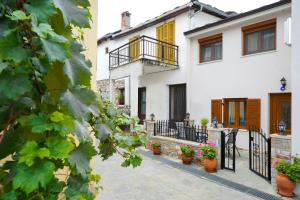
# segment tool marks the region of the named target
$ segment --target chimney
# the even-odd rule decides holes
[[[124,30],[130,28],[130,19],[131,13],[130,13],[127,11],[126,11],[122,13],[121,16],[121,30]]]

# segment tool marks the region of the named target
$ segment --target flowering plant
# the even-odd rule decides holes
[[[183,154],[188,157],[193,157],[195,155],[195,151],[194,148],[193,148],[189,146],[182,146],[180,147],[182,154]]]
[[[202,158],[212,159],[216,158],[217,154],[216,144],[213,141],[209,140],[208,140],[206,144],[200,144],[200,147],[198,153],[200,155],[204,157]]]
[[[150,148],[155,149],[160,147],[161,145],[159,141],[158,141],[153,140],[148,143],[148,148]]]

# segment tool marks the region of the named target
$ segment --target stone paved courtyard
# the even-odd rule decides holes
[[[158,199],[163,200],[200,200],[198,199],[223,200],[231,199],[238,200],[242,200],[259,199],[246,193],[241,192],[216,183],[210,180],[199,177],[171,165],[158,159],[153,159],[150,152],[146,152],[143,158],[142,166],[135,169],[129,168],[124,168],[120,166],[122,160],[119,156],[115,156],[104,162],[102,162],[99,158],[96,165],[97,172],[101,173],[102,178],[101,183],[103,190],[98,197],[98,199],[105,200],[154,200]]]

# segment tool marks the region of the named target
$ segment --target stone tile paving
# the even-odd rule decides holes
[[[99,194],[98,199],[103,200],[152,200],[156,199],[165,200],[197,200],[201,199],[218,200],[245,200],[258,199],[245,193],[234,190],[223,185],[218,184],[207,179],[200,178],[200,177],[179,168],[174,167],[170,162],[162,162],[161,159],[156,159],[151,156],[147,156],[143,156],[143,162],[142,166],[134,169],[130,168],[124,168],[120,166],[122,160],[119,156],[115,156],[104,162],[102,162],[100,158],[96,161],[96,168],[97,172],[101,173],[102,178],[101,182],[104,190]],[[171,160],[175,163],[180,161]]]

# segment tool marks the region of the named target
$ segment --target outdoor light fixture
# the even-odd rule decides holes
[[[281,89],[280,87],[281,91],[285,91],[286,89],[286,80],[283,76],[281,80],[280,79],[281,85]]]
[[[218,128],[218,122],[219,124],[217,117],[214,117],[213,120],[212,125],[213,123],[213,128]]]
[[[155,116],[153,112],[151,115],[150,113],[150,117],[151,121],[154,121]]]
[[[190,118],[190,113],[186,113],[186,119],[189,120]]]
[[[282,120],[281,120],[278,125],[279,133],[281,135],[285,135],[286,125],[286,123]]]

